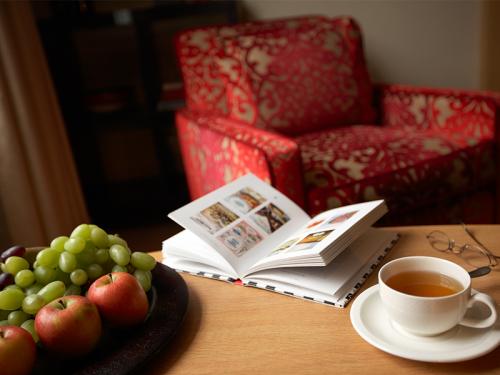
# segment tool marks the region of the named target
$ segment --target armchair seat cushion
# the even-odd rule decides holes
[[[452,136],[442,131],[363,125],[357,125],[308,134],[295,139],[301,150],[307,195],[306,199],[310,213],[321,212],[325,209],[373,199],[385,198],[392,212],[400,212],[441,201],[472,191],[493,181],[495,175],[494,144],[493,139],[473,138],[455,132]]]

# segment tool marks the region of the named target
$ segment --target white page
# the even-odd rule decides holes
[[[221,270],[228,274],[235,275],[236,271],[232,267],[218,252],[194,234],[186,229],[164,241],[162,245],[162,254],[164,258],[167,258],[173,256],[181,257],[187,260],[204,264]]]
[[[169,214],[169,217],[198,236],[211,247],[217,250],[239,275],[243,275],[245,271],[267,254],[292,233],[302,227],[310,218],[301,208],[284,195],[252,174],[248,174],[217,190],[204,196]]]
[[[336,241],[340,250],[348,246],[362,232],[356,230],[356,226],[370,226],[372,219],[380,216],[388,210],[383,200],[377,200],[337,208],[326,211],[317,215],[311,219],[298,231],[290,237],[286,239],[270,252],[268,256],[258,261],[249,271],[256,271],[257,269],[272,268],[281,264],[285,266],[310,258],[322,253]],[[322,262],[318,265],[324,265],[329,263],[333,257],[329,257],[328,262]],[[372,216],[375,212],[380,213],[375,216]]]

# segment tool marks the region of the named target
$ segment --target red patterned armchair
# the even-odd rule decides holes
[[[493,222],[495,208],[496,128],[499,124],[499,96],[493,93],[421,88],[397,85],[372,85],[365,64],[360,28],[350,17],[332,18],[310,16],[297,18],[193,29],[180,33],[176,40],[177,53],[185,85],[187,107],[177,113],[176,124],[191,197],[196,198],[250,171],[272,184],[312,214],[334,207],[364,201],[385,198],[392,212],[386,223],[449,222],[457,218],[471,222]]]

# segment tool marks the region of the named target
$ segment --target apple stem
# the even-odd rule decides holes
[[[0,338],[2,338],[2,340],[5,336],[3,331],[0,331]]]
[[[66,306],[64,302],[64,300],[60,299],[58,302],[63,309],[67,307]]]

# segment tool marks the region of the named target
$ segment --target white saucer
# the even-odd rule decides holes
[[[473,359],[488,353],[500,345],[500,319],[494,327],[483,329],[468,328],[460,325],[440,335],[429,337],[420,337],[405,333],[393,327],[380,301],[377,284],[365,291],[354,300],[350,313],[352,325],[361,337],[369,343],[381,350],[396,356],[419,361],[432,362],[455,362]],[[480,310],[481,305],[476,304],[468,313],[474,314],[474,310]]]

